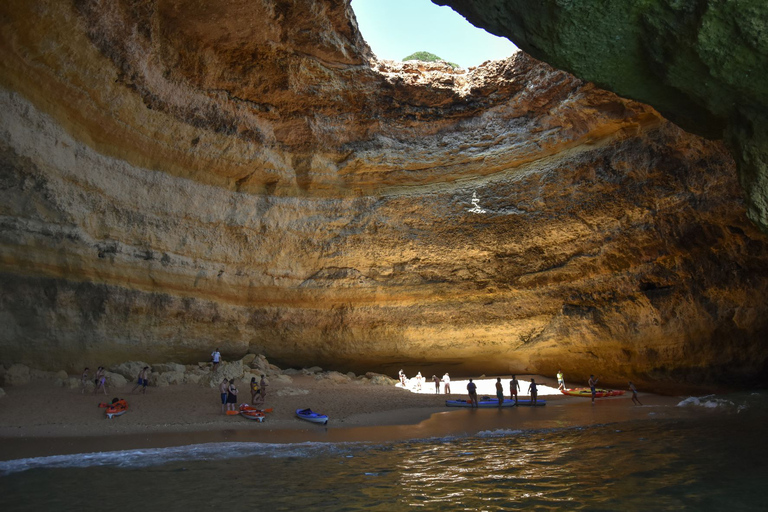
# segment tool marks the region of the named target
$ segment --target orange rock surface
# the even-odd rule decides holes
[[[440,64],[379,62],[364,43],[348,3],[323,0],[259,2],[11,0],[0,5],[0,319],[1,360],[54,369],[101,365],[126,360],[195,362],[219,345],[226,358],[261,352],[281,366],[319,365],[330,369],[385,370],[431,365],[455,373],[566,373],[573,382],[598,372],[606,384],[632,381],[654,390],[751,384],[765,375],[768,352],[768,240],[747,219],[731,156],[722,145],[685,133],[646,105],[626,100],[522,54],[470,70],[454,70]]]

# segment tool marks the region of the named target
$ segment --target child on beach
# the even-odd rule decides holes
[[[81,376],[81,394],[84,394],[88,385],[89,377],[89,369],[90,368],[86,367],[83,372]]]
[[[262,374],[261,377],[259,384],[260,389],[259,391],[261,399],[261,402],[264,403],[265,401],[266,395],[266,391],[267,383],[265,379],[265,375]]]
[[[106,383],[105,369],[100,366],[97,370],[95,381],[95,385],[94,394],[96,394],[99,389],[102,389],[105,395],[107,394]]]

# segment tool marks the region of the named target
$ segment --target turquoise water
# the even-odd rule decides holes
[[[273,445],[258,443],[218,443],[169,448],[61,456],[0,462],[0,494],[4,510],[80,510],[97,506],[112,510],[187,510],[216,509],[373,511],[424,510],[767,510],[764,492],[768,478],[766,393],[700,401],[696,406],[702,412],[683,419],[654,419],[571,428],[534,430],[489,430],[474,435],[378,444],[358,443],[312,443]]]

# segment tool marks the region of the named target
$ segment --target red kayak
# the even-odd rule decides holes
[[[575,396],[591,398],[592,397],[591,388],[573,388],[571,389],[560,390],[563,394],[571,396]],[[606,397],[623,395],[626,391],[622,390],[596,389],[595,397],[598,398]]]

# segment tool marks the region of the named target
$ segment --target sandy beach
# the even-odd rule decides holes
[[[177,385],[158,388],[149,387],[146,394],[131,394],[132,384],[106,394],[83,394],[78,390],[52,387],[50,383],[36,382],[17,388],[8,388],[0,403],[0,460],[70,453],[80,453],[228,441],[250,441],[274,443],[305,442],[385,441],[403,439],[469,434],[488,429],[559,428],[680,414],[679,398],[642,394],[643,407],[633,406],[629,395],[598,400],[593,407],[589,399],[565,396],[556,392],[554,380],[536,376],[540,398],[548,401],[546,407],[472,410],[445,407],[445,399],[466,398],[466,380],[453,381],[451,395],[435,394],[433,383],[427,382],[420,393],[398,387],[368,384],[356,381],[337,383],[307,375],[297,375],[288,383],[278,382],[269,386],[265,407],[274,409],[262,423],[222,414],[218,390],[194,385]],[[108,420],[99,404],[114,397],[126,398],[130,410],[121,417]],[[324,428],[295,418],[295,409],[308,407],[328,415],[331,421]],[[479,395],[491,395],[495,378],[477,379]],[[251,398],[245,382],[240,382],[241,403]],[[531,376],[519,376],[524,397]],[[504,376],[506,395],[509,376]]]

